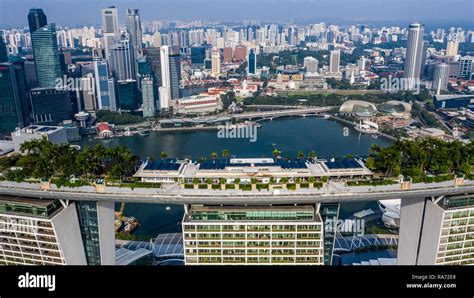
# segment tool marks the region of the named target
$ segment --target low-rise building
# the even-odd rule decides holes
[[[33,125],[20,129],[19,129],[11,133],[14,148],[15,152],[20,152],[20,148],[23,143],[36,139],[40,139],[44,137],[50,142],[54,144],[68,143],[68,138],[66,128],[58,126],[48,126]]]
[[[205,114],[214,112],[218,111],[222,109],[222,104],[219,96],[213,95],[206,95],[202,94],[200,95],[196,95],[182,98],[178,99],[174,107],[174,113],[179,114]]]

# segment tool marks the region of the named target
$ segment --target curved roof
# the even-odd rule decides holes
[[[379,105],[379,110],[385,113],[390,113],[388,114],[395,113],[407,113],[411,112],[412,107],[411,104],[401,101],[393,100],[391,100]]]
[[[377,111],[377,109],[375,105],[369,102],[357,100],[348,100],[342,104],[339,111],[345,113],[353,113],[358,115],[365,116],[374,115]]]

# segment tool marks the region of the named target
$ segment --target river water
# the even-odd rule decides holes
[[[129,147],[133,153],[141,157],[152,157],[159,158],[160,152],[167,152],[169,157],[190,158],[209,157],[210,153],[215,152],[219,154],[225,149],[229,150],[232,155],[238,157],[271,157],[274,146],[281,151],[282,156],[296,157],[297,152],[301,150],[306,153],[315,150],[318,156],[323,158],[340,157],[348,154],[365,156],[372,144],[387,146],[391,141],[381,137],[375,139],[369,135],[360,133],[350,127],[335,121],[312,117],[293,117],[261,122],[262,127],[257,130],[257,137],[255,142],[245,139],[218,138],[217,131],[173,132],[153,132],[148,136],[144,137],[139,135],[101,140],[90,138],[83,138],[79,143],[82,147],[91,146],[100,143],[108,147],[122,145]],[[136,231],[136,235],[144,235],[155,236],[160,233],[178,232],[181,228],[180,224],[183,214],[183,206],[168,206],[156,204],[131,204],[126,204],[124,215],[136,217],[141,223],[140,228]],[[343,218],[363,209],[376,208],[376,202],[341,203],[341,210],[340,214]]]

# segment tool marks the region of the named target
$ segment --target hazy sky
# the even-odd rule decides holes
[[[100,23],[100,9],[114,4],[119,10],[119,18],[123,22],[126,8],[139,8],[143,20],[165,19],[172,20],[189,20],[193,19],[208,20],[230,20],[257,19],[267,21],[278,21],[287,22],[291,20],[295,22],[310,21],[364,20],[369,21],[402,21],[407,22],[417,20],[427,23],[433,22],[450,24],[450,22],[467,23],[474,27],[474,0],[106,0],[0,0],[0,26],[27,26],[27,15],[30,7],[42,7],[48,18],[48,22],[60,25],[71,25],[96,24]]]

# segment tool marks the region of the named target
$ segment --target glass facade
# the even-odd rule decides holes
[[[88,265],[101,265],[100,248],[99,227],[97,211],[97,202],[91,202],[83,201],[81,202],[75,202],[76,206],[79,220],[79,224],[81,232],[85,252]]]
[[[332,265],[332,254],[334,246],[334,243],[336,235],[334,230],[328,229],[328,227],[334,226],[325,224],[324,235],[324,265]],[[339,207],[339,203],[330,204],[332,203],[323,203],[320,207],[320,212],[323,223],[326,223],[327,221],[336,222],[338,219]]]
[[[56,32],[55,25],[53,24],[49,24],[35,31],[32,35],[32,42],[35,61],[38,84],[41,87],[54,87],[57,82],[56,80],[62,76]]]
[[[56,211],[62,207],[61,203],[57,200],[52,202],[46,206],[37,206],[33,204],[29,203],[14,202],[4,201],[0,201],[0,214],[10,214],[37,217],[47,218],[51,215]]]
[[[194,211],[191,215],[192,220],[215,221],[242,220],[242,221],[263,220],[314,220],[314,210],[285,210],[281,209],[271,210],[228,210],[222,209],[224,210],[202,210]]]

